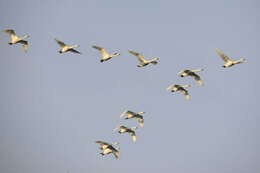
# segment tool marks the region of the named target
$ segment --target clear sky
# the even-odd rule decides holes
[[[260,4],[259,0],[215,0],[177,1],[133,0],[129,1],[109,0],[65,0],[61,1],[49,0],[1,0],[0,5],[0,30],[14,28],[18,35],[29,34],[30,47],[28,53],[24,53],[18,45],[8,46],[9,37],[4,33],[0,34],[0,165],[0,173],[74,173],[123,173],[143,172],[158,173],[159,171],[181,173],[257,173],[260,169],[259,133],[260,129],[259,122],[259,77],[256,73],[260,62],[259,57],[260,36],[259,32]],[[146,112],[144,128],[137,130],[138,140],[134,145],[128,135],[120,135],[112,131],[119,124],[135,126],[137,122],[130,120],[119,120],[119,114],[127,109]],[[120,142],[121,159],[117,160],[112,156],[101,157],[95,140],[116,141]],[[206,84],[202,87],[196,86],[192,78],[181,78],[176,75],[178,71],[189,68],[191,69],[205,67],[205,71],[200,73]],[[128,53],[128,49],[136,50],[148,57],[160,57],[159,64],[138,69],[136,58]],[[246,58],[249,62],[227,69],[222,68],[223,62],[215,52],[215,48],[219,48],[233,59]],[[166,91],[166,87],[171,84],[193,84],[189,89],[192,99],[187,102],[180,93],[173,94]],[[54,42],[55,37],[69,44],[79,44],[82,55],[67,53],[62,55],[58,53],[59,46]],[[122,55],[104,63],[99,62],[100,54],[91,45],[103,46],[111,52],[120,52]]]

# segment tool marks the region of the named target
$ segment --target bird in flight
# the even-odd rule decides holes
[[[220,49],[216,48],[216,51],[217,53],[222,59],[225,63],[222,67],[227,68],[227,67],[231,67],[231,66],[245,62],[246,62],[246,59],[245,58],[241,58],[238,60],[233,60],[223,53]]]
[[[23,48],[24,51],[27,52],[29,45],[28,46],[28,41],[25,39],[29,38],[29,35],[26,35],[22,37],[17,36],[14,30],[13,29],[9,29],[2,31],[10,35],[11,41],[7,44],[11,45],[19,43],[22,44]]]
[[[116,56],[118,56],[121,54],[116,52],[112,54],[109,54],[104,48],[97,46],[93,45],[92,48],[96,49],[100,52],[102,56],[100,60],[100,62],[102,62],[107,61]]]
[[[62,48],[58,51],[60,53],[71,52],[79,54],[80,54],[82,53],[74,49],[80,47],[79,45],[71,45],[73,46],[68,45],[61,41],[57,39],[54,40],[58,43],[57,44]]]
[[[116,131],[118,130],[118,133],[122,134],[123,133],[129,133],[132,138],[133,142],[136,142],[137,138],[135,130],[139,127],[135,127],[129,128],[125,126],[121,125],[117,127],[113,130]]]
[[[113,146],[113,144],[110,144],[106,142],[101,141],[97,141],[95,142],[101,146],[100,149],[103,151],[100,153],[102,156],[107,155],[112,153],[115,157],[117,160],[120,156],[119,147]],[[119,143],[115,142],[114,145],[116,145]]]
[[[200,76],[197,74],[195,73],[198,72],[205,70],[203,69],[197,69],[193,70],[184,70],[179,72],[178,74],[180,77],[184,77],[189,76],[193,77],[196,81],[198,85],[203,85],[204,83]]]
[[[137,119],[138,122],[141,128],[142,127],[144,126],[144,119],[142,114],[146,113],[144,112],[137,112],[137,113],[132,111],[126,110],[128,111],[124,111],[120,116],[120,118],[124,117],[125,115],[125,119],[129,119],[133,118]]]
[[[136,56],[139,62],[140,63],[136,66],[139,67],[143,67],[148,65],[149,64],[154,64],[154,65],[158,63],[159,58],[153,58],[149,60],[145,59],[144,55],[141,54],[137,52],[130,50],[129,49],[129,53],[133,54],[132,55]]]
[[[190,100],[191,99],[191,95],[190,97],[189,93],[185,88],[192,86],[190,85],[171,85],[166,89],[169,90],[172,92],[176,92],[179,91],[184,95],[186,100]]]

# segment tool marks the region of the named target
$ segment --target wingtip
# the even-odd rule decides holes
[[[203,86],[204,85],[204,81],[202,80],[198,80],[197,83],[199,86]]]
[[[171,85],[166,88],[167,92],[169,90],[171,90],[172,86],[173,85]]]
[[[132,139],[134,143],[136,142],[137,138],[136,136],[133,136]]]
[[[115,132],[120,128],[118,127],[117,127],[113,129],[113,132]]]
[[[121,118],[125,115],[127,111],[126,110],[120,114],[120,118]]]
[[[191,96],[190,95],[186,95],[185,98],[186,100],[190,100],[191,98]]]

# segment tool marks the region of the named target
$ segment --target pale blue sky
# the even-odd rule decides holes
[[[9,37],[4,33],[0,33],[0,96],[0,172],[7,173],[81,173],[123,173],[143,172],[158,173],[159,171],[181,173],[256,173],[260,171],[259,134],[259,108],[258,99],[259,77],[255,74],[260,61],[259,9],[260,5],[257,0],[177,1],[133,0],[129,1],[103,0],[67,0],[59,1],[47,0],[43,1],[35,0],[3,0],[0,4],[0,30],[14,28],[18,35],[30,34],[30,47],[28,53],[24,53],[19,46],[8,46]],[[145,127],[137,130],[138,140],[134,145],[129,136],[113,133],[112,129],[121,123],[130,126],[135,126],[137,122],[119,120],[119,114],[127,109],[138,111],[145,111]],[[101,157],[95,140],[120,141],[121,157],[118,161],[111,156]],[[205,86],[199,88],[191,78],[179,78],[176,73],[183,69],[207,67],[205,71],[199,73],[205,81]],[[213,50],[218,47],[235,60],[243,56],[249,62],[227,69],[221,68],[223,63]],[[137,60],[126,51],[132,49],[142,53],[148,57],[160,57],[159,65],[137,68]],[[166,91],[166,87],[173,83],[194,85],[189,90],[192,97],[191,101],[185,101],[181,94],[173,94]],[[119,51],[122,55],[102,64],[99,61],[100,54],[90,47],[94,44],[105,47],[111,52]],[[79,49],[84,55],[58,53],[59,46],[54,42],[55,37],[69,44],[81,44]]]

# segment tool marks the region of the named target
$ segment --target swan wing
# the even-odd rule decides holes
[[[62,47],[62,48],[66,46],[67,45],[63,42],[57,39],[55,39],[55,40],[60,47]]]
[[[228,61],[232,61],[232,59],[231,59],[220,50],[221,49],[216,48],[216,50],[217,54],[221,57],[223,61],[228,62]]]
[[[144,63],[145,61],[145,59],[143,55],[137,52],[130,50],[129,49],[129,53],[130,53],[135,56],[136,56],[139,61],[139,62]]]
[[[100,51],[101,55],[104,57],[110,56],[109,55],[109,54],[104,48],[97,46],[93,45],[92,48],[94,48]]]

